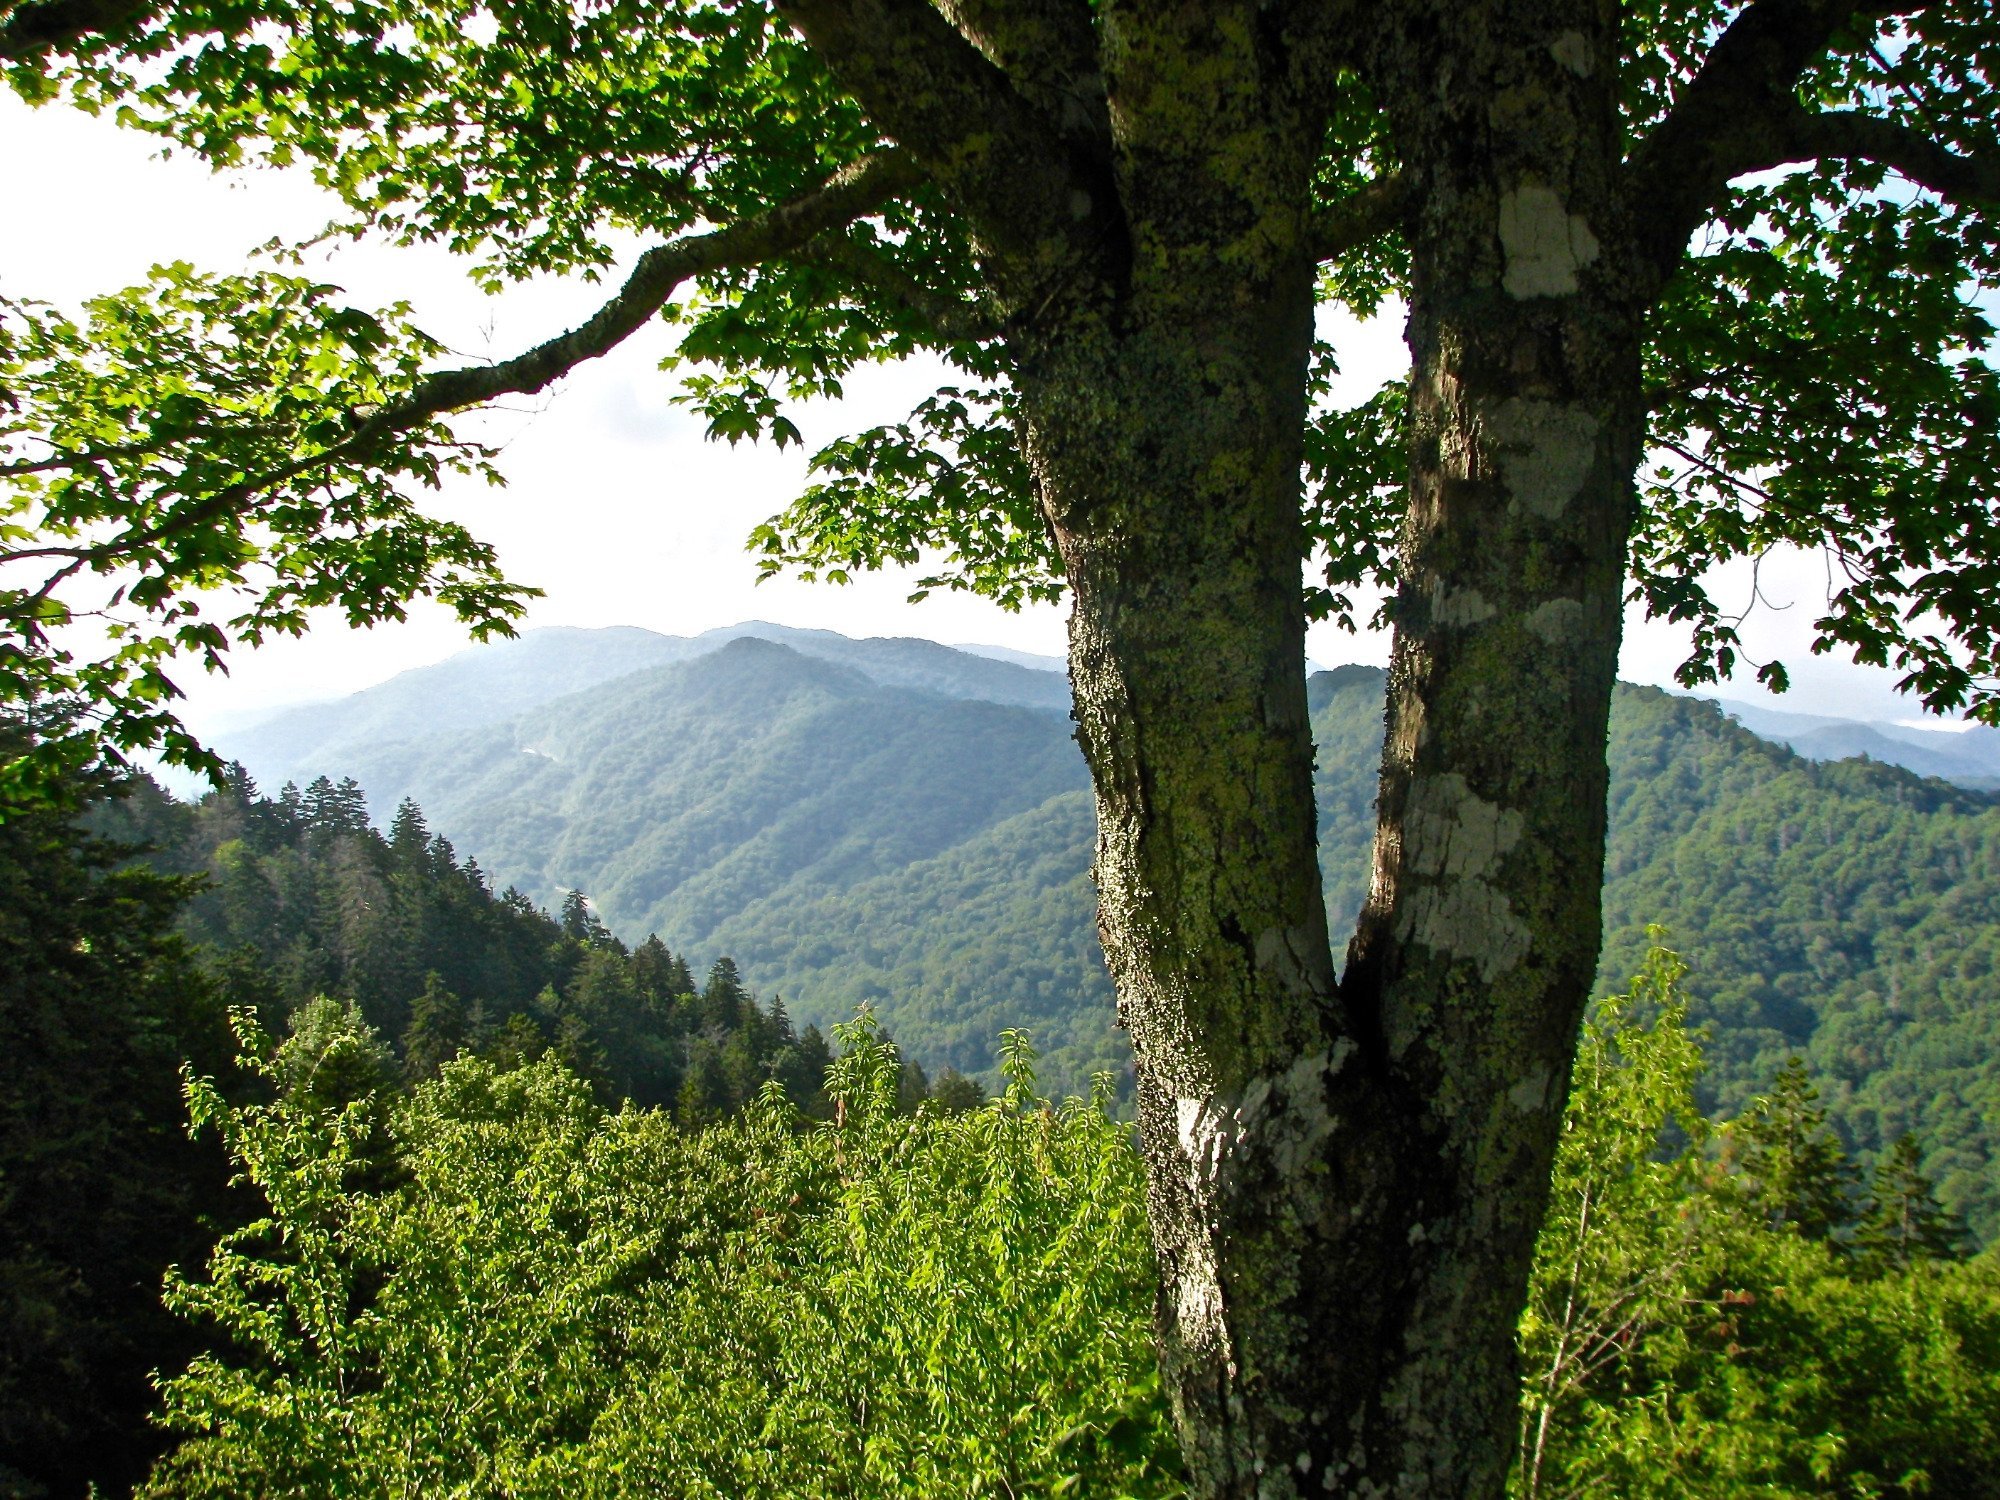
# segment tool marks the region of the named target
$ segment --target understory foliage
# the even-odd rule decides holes
[[[155,1474],[151,1496],[430,1494],[556,1496],[1173,1494],[1177,1457],[1156,1387],[1148,1312],[1151,1270],[1138,1159],[1101,1086],[1093,1100],[1039,1100],[1026,1038],[1007,1038],[1005,1095],[971,1111],[898,1110],[901,1058],[868,1017],[843,1028],[828,1088],[836,1119],[806,1126],[775,1084],[738,1118],[689,1133],[658,1111],[607,1112],[553,1056],[510,1069],[464,1056],[407,1095],[304,1086],[376,1045],[351,1007],[314,1007],[323,1023],[274,1049],[242,1015],[247,1064],[274,1088],[271,1103],[232,1108],[207,1080],[189,1083],[195,1121],[218,1129],[270,1213],[224,1239],[203,1276],[170,1278],[167,1300],[181,1313],[225,1330],[231,1343],[164,1385],[168,1420],[193,1435]]]
[[[1518,1496],[1658,1497],[1979,1497],[1993,1494],[1991,1455],[2000,1449],[2000,1265],[1992,1252],[1961,1262],[1962,1229],[1938,1204],[1905,1135],[1864,1184],[1856,1180],[1802,1067],[1794,1062],[1735,1120],[1718,1125],[1695,1104],[1703,1048],[1687,1025],[1681,960],[1657,945],[1625,995],[1602,1002],[1585,1027],[1521,1337],[1524,1368]]]
[[[902,1060],[869,1016],[839,1029],[827,1121],[805,1121],[773,1084],[742,1115],[689,1132],[660,1110],[609,1111],[551,1054],[513,1066],[466,1054],[405,1094],[378,1088],[380,1047],[352,1005],[323,1002],[275,1048],[243,1013],[237,1022],[269,1102],[231,1106],[209,1081],[189,1082],[195,1120],[218,1131],[269,1212],[223,1240],[204,1273],[170,1278],[168,1302],[228,1340],[164,1385],[168,1421],[188,1437],[150,1481],[149,1497],[419,1493],[536,1496],[1177,1495],[1177,1459],[1154,1371],[1141,1163],[1105,1092],[1056,1104],[1037,1098],[1026,1037],[1007,1034],[1004,1095],[968,1111],[898,1105]],[[1702,1041],[1687,1025],[1681,961],[1656,943],[1626,994],[1601,1002],[1584,1035],[1522,1340],[1521,1496],[1971,1497],[1991,1494],[1984,1456],[2000,1449],[2000,1264],[1961,1259],[1962,1231],[1937,1204],[1910,1141],[1857,1181],[1801,1068],[1789,1068],[1734,1121],[1714,1122],[1695,1103]]]

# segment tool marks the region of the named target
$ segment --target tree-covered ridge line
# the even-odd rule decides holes
[[[825,1027],[870,1003],[914,1056],[995,1082],[991,1038],[1008,1025],[1035,1031],[1052,1088],[1081,1091],[1093,1071],[1128,1065],[1095,935],[1088,870],[1096,823],[1063,723],[1039,712],[866,682],[774,642],[741,641],[700,659],[606,682],[497,728],[380,750],[347,768],[373,790],[412,795],[490,870],[551,903],[581,887],[617,931],[673,933],[698,967],[728,953],[762,993],[783,993],[799,1020]],[[2000,987],[2000,801],[1875,764],[1812,762],[1754,736],[1702,701],[1626,686],[1614,698],[1602,988],[1617,983],[1644,951],[1646,925],[1662,922],[1698,968],[1697,1015],[1716,1029],[1705,1103],[1735,1110],[1795,1051],[1806,1056],[1848,1147],[1869,1162],[1906,1130],[1918,1133],[1947,1200],[1988,1239],[2000,1228],[2000,1071],[1987,1040]],[[1330,920],[1349,921],[1365,893],[1381,740],[1380,672],[1351,666],[1310,683],[1321,866]]]
[[[178,929],[221,989],[277,1027],[323,996],[347,1002],[392,1049],[401,1078],[415,1084],[462,1050],[518,1063],[552,1051],[606,1103],[666,1108],[690,1126],[741,1110],[773,1078],[803,1112],[821,1113],[829,1046],[817,1025],[795,1030],[781,995],[760,1005],[727,955],[713,960],[703,981],[654,934],[631,947],[608,930],[580,891],[570,891],[553,917],[511,887],[495,894],[475,859],[460,860],[450,840],[431,832],[417,804],[404,800],[383,832],[372,827],[360,786],[322,778],[263,798],[241,767],[232,767],[224,787],[191,803],[179,803],[142,778],[92,806],[92,822],[141,851],[140,858],[190,877]],[[949,1099],[983,1098],[977,1086],[947,1070],[938,1082]],[[930,1096],[931,1082],[913,1060],[903,1087],[908,1102]]]

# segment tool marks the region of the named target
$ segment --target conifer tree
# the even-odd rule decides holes
[[[405,798],[399,805],[390,825],[389,847],[398,864],[410,868],[423,863],[429,854],[430,832],[420,808],[413,799]]]
[[[1756,1209],[1773,1227],[1791,1223],[1806,1240],[1829,1241],[1850,1219],[1853,1170],[1838,1139],[1832,1132],[1801,1058],[1793,1056],[1779,1072],[1769,1093],[1757,1099],[1728,1130],[1729,1151]]]
[[[607,940],[610,934],[591,907],[588,899],[581,890],[572,889],[566,893],[560,909],[559,920],[564,935],[586,946],[595,946]]]
[[[1852,1239],[1859,1268],[1875,1275],[1907,1271],[1914,1263],[1954,1259],[1964,1238],[1964,1225],[1936,1200],[1933,1184],[1921,1169],[1921,1152],[1914,1136],[1905,1132],[1878,1162]]]
[[[726,1034],[733,1032],[741,1025],[743,1010],[750,1000],[734,960],[725,956],[717,959],[712,966],[706,983],[701,992],[700,1022],[704,1029]]]
[[[439,974],[433,970],[426,975],[424,990],[410,1003],[411,1020],[403,1038],[403,1079],[410,1084],[435,1076],[442,1065],[456,1056],[470,1041],[470,1024],[466,1007],[459,997],[446,988]]]

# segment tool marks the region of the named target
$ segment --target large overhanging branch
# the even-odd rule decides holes
[[[693,277],[729,267],[757,264],[798,250],[819,235],[859,219],[915,186],[922,175],[908,153],[889,151],[868,158],[844,170],[818,190],[763,213],[705,234],[690,236],[645,252],[617,293],[589,319],[575,329],[499,364],[440,372],[427,378],[413,399],[366,419],[350,442],[359,443],[408,428],[441,413],[481,404],[503,395],[536,393],[580,364],[610,352],[653,317],[681,284]]]
[[[1000,337],[1005,327],[982,302],[963,299],[927,285],[904,272],[883,257],[843,237],[828,234],[801,249],[800,259],[828,268],[857,287],[864,288],[918,318],[934,337],[945,342],[980,342]]]
[[[0,0],[0,61],[23,61],[68,48],[87,37],[115,34],[149,18],[160,8],[153,0],[27,0],[13,5]]]
[[[1775,158],[1749,170],[1803,161],[1842,158],[1868,160],[1890,168],[1913,184],[1949,201],[1985,211],[2000,210],[2000,158],[1989,154],[1966,156],[1951,151],[1922,133],[1888,119],[1851,111],[1814,112],[1800,109],[1778,136]]]
[[[1864,18],[1925,9],[1925,0],[1859,5],[1850,0],[1759,0],[1739,11],[1666,117],[1632,153],[1627,170],[1627,202],[1632,206],[1640,251],[1650,275],[1649,295],[1665,284],[1678,265],[1690,237],[1719,206],[1732,178],[1792,158],[1785,149],[1802,109],[1796,92],[1801,75],[1844,27]]]
[[[1100,66],[1090,0],[937,0],[938,9],[1060,133],[1108,147],[1111,131],[1105,82]]]
[[[841,85],[883,130],[971,215],[979,242],[1010,260],[1032,264],[1075,255],[1064,241],[1108,206],[1092,200],[1106,174],[1090,170],[1076,136],[1067,136],[1013,86],[1009,78],[926,0],[776,0],[778,11],[802,33]]]
[[[797,252],[818,238],[874,211],[921,181],[920,169],[904,152],[887,151],[854,163],[816,190],[762,213],[706,233],[691,235],[643,253],[622,286],[593,316],[575,328],[500,363],[440,371],[422,379],[408,398],[378,410],[353,413],[348,437],[209,493],[188,496],[154,524],[94,543],[29,548],[0,554],[0,563],[42,558],[76,558],[101,568],[182,532],[189,532],[292,482],[367,463],[398,436],[445,414],[481,405],[503,396],[537,393],[585,362],[604,356],[647,323],[686,280],[728,267],[752,265]],[[102,455],[80,452],[36,464],[36,470],[90,465]]]
[[[1331,261],[1398,227],[1409,203],[1408,184],[1400,174],[1390,174],[1373,180],[1341,200],[1314,214],[1308,235],[1316,261]]]

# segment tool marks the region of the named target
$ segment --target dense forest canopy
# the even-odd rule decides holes
[[[782,993],[796,1022],[829,1027],[868,1003],[913,1057],[997,1081],[994,1037],[1011,1026],[1034,1032],[1046,1087],[1082,1093],[1096,1070],[1114,1070],[1129,1102],[1131,1059],[1095,939],[1088,871],[1094,832],[1085,771],[1062,717],[1016,701],[1030,684],[978,676],[976,659],[915,643],[849,643],[845,659],[810,658],[774,642],[736,640],[706,655],[625,673],[512,718],[437,732],[399,693],[357,711],[373,742],[356,746],[343,725],[314,720],[247,746],[284,765],[351,767],[384,817],[408,794],[502,886],[516,885],[553,909],[579,887],[605,922],[630,941],[667,933],[698,971],[727,954],[762,994]],[[1703,1106],[1734,1113],[1795,1053],[1806,1058],[1846,1147],[1865,1163],[1913,1130],[1943,1199],[1987,1240],[2000,1225],[2000,1064],[1989,1042],[2000,985],[2000,803],[1878,764],[1812,764],[1740,730],[1708,703],[1628,686],[1613,699],[1601,993],[1623,982],[1658,922],[1695,967],[1694,1019],[1713,1028]],[[1381,672],[1352,666],[1310,680],[1322,880],[1332,924],[1349,922],[1363,903],[1381,737]],[[420,676],[426,701],[456,705],[488,691],[485,668],[457,682],[433,668]],[[198,837],[185,863],[214,868]]]
[[[417,1089],[454,1059],[478,1057],[503,1074],[545,1060],[590,1107],[656,1110],[662,1129],[693,1135],[763,1098],[809,1120],[829,1116],[830,1046],[816,1026],[795,1031],[780,997],[760,1003],[725,957],[700,981],[657,937],[630,948],[610,934],[577,894],[553,917],[511,891],[497,895],[406,802],[383,835],[368,824],[357,787],[322,781],[266,799],[237,771],[224,788],[191,805],[176,803],[142,780],[73,808],[10,817],[0,840],[0,1332],[0,1495],[12,1500],[81,1494],[87,1480],[122,1492],[164,1447],[152,1377],[213,1346],[212,1330],[168,1317],[159,1295],[168,1266],[193,1267],[255,1208],[226,1188],[228,1165],[213,1143],[188,1139],[185,1077],[219,1077],[233,1107],[263,1100],[273,1079],[295,1102],[328,1108]],[[942,1114],[980,1106],[986,1091],[947,1067],[933,1080],[914,1059],[896,1063],[889,1106],[901,1118],[925,1103]],[[232,1073],[230,1023],[286,1034],[294,1066],[280,1075]],[[869,1033],[878,1050],[894,1047],[879,1025]]]
[[[660,315],[679,325],[679,389],[719,436],[797,439],[785,403],[832,391],[859,361],[930,349],[956,376],[906,421],[823,449],[816,484],[757,538],[772,565],[828,574],[937,554],[936,584],[1072,602],[1070,676],[1097,808],[1100,930],[1135,1053],[1166,1380],[1196,1494],[1496,1495],[1512,1455],[1514,1340],[1599,943],[1608,712],[1626,592],[1694,627],[1693,678],[1733,664],[1735,629],[1702,584],[1711,564],[1793,540],[1826,547],[1839,566],[1816,644],[1899,665],[1928,704],[2000,717],[1992,292],[2000,189],[1992,8],[1981,0],[1806,0],[1610,6],[1595,0],[1216,0],[1180,7],[1056,0],[779,0],[767,7],[275,1],[249,9],[109,0],[15,0],[0,12],[0,54],[18,91],[106,108],[214,160],[304,164],[343,198],[353,231],[446,243],[495,283],[547,271],[602,274],[614,230],[653,242],[596,314],[571,332],[495,365],[452,368],[404,307],[366,314],[290,270],[213,277],[181,265],[73,315],[17,301],[4,309],[6,697],[44,708],[40,748],[6,763],[11,788],[33,791],[57,764],[151,746],[214,767],[174,721],[165,661],[300,627],[315,604],[368,623],[434,593],[481,630],[505,629],[524,601],[477,538],[424,512],[411,492],[495,458],[453,431],[453,412],[548,384]],[[1302,649],[1307,614],[1343,614],[1362,581],[1389,587],[1396,638],[1369,893],[1341,968],[1322,908]],[[1316,302],[1369,308],[1405,295],[1413,375],[1356,412],[1327,411]],[[109,603],[101,651],[64,627]]]

